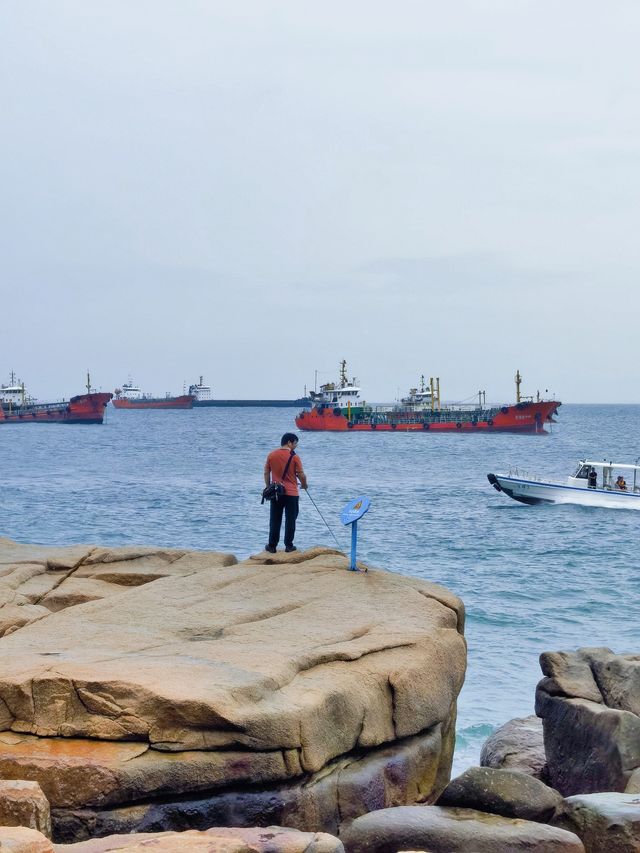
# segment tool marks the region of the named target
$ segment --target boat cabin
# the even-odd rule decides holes
[[[0,388],[0,403],[16,407],[23,405],[26,401],[24,385],[2,385]]]
[[[123,384],[122,389],[116,388],[115,393],[116,398],[123,398],[131,400],[138,400],[143,399],[143,395],[140,389],[134,385],[131,378],[128,383]]]
[[[310,392],[311,397],[315,405],[325,405],[342,409],[358,407],[362,405],[360,394],[361,389],[354,384],[349,383],[345,386],[339,386],[333,383],[328,383],[321,386],[319,392]]]
[[[578,464],[576,472],[568,478],[568,485],[580,488],[588,488],[612,491],[640,492],[640,465],[636,464],[616,463],[604,460],[581,460]]]
[[[203,376],[199,376],[199,383],[190,385],[188,391],[189,395],[195,397],[196,401],[209,400],[211,399],[211,387],[204,384],[203,381]]]

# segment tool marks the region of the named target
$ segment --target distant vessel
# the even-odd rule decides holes
[[[560,504],[576,504],[584,506],[617,507],[640,509],[640,464],[626,464],[603,461],[581,460],[574,474],[568,477],[565,482],[546,481],[535,475],[527,474],[517,469],[511,469],[507,475],[487,474],[488,480],[496,490],[522,503],[529,504],[551,503]],[[626,483],[626,477],[630,477],[630,482]]]
[[[345,360],[340,363],[339,382],[323,384],[318,392],[311,392],[313,406],[310,412],[300,411],[295,421],[298,429],[312,431],[422,431],[472,433],[489,432],[508,432],[546,434],[545,424],[552,422],[561,402],[553,400],[542,400],[538,392],[536,399],[522,396],[520,392],[521,374],[516,372],[516,404],[486,407],[485,392],[478,392],[478,402],[473,404],[459,404],[441,405],[440,380],[431,378],[427,385],[421,376],[420,388],[411,388],[409,395],[393,406],[370,406],[361,397],[361,389],[356,380],[348,378]]]
[[[211,399],[211,387],[203,383],[203,376],[199,376],[199,383],[189,385],[189,394],[194,397],[194,407],[275,407],[288,408],[311,407],[311,398],[306,396],[295,399]]]
[[[155,397],[143,393],[130,379],[128,383],[123,384],[122,388],[116,388],[114,393],[113,406],[119,409],[189,409],[193,407],[195,398],[190,394],[178,396],[172,396],[168,393],[163,397]]]
[[[21,423],[57,423],[80,424],[103,424],[105,408],[112,396],[110,393],[94,392],[91,387],[89,374],[87,374],[87,393],[72,397],[68,400],[49,402],[39,401],[27,394],[24,383],[17,380],[12,371],[8,385],[0,385],[0,424]]]

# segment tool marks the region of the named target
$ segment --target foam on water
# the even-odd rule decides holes
[[[372,508],[360,526],[361,556],[374,565],[444,584],[461,596],[467,606],[468,675],[459,700],[458,739],[454,773],[478,761],[480,745],[490,731],[510,718],[533,713],[535,686],[540,677],[538,658],[541,651],[603,645],[619,651],[639,651],[640,584],[637,513],[571,505],[526,507],[494,491],[485,475],[517,465],[554,480],[563,480],[583,455],[633,461],[638,455],[639,406],[563,406],[552,436],[473,435],[469,436],[399,433],[302,434],[299,448],[315,499],[347,550],[350,542],[337,517],[345,501],[363,492],[372,499]],[[242,556],[261,549],[266,541],[267,509],[259,504],[264,456],[293,425],[291,409],[201,409],[190,411],[110,411],[106,426],[1,425],[3,535],[25,542],[122,544],[135,543],[228,550]],[[297,545],[333,544],[316,512],[303,495]]]

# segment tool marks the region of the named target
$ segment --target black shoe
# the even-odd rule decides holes
[[[268,544],[265,547],[265,551],[266,551],[270,553],[276,553],[277,550],[275,546],[272,546]]]
[[[296,546],[292,545],[289,545],[285,547],[285,552],[288,553],[292,552],[297,551],[297,550]]]

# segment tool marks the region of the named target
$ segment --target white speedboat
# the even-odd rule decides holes
[[[507,475],[488,473],[488,479],[495,489],[520,502],[528,504],[550,503],[605,507],[617,507],[640,509],[640,465],[617,463],[609,461],[581,460],[574,474],[568,477],[566,482],[551,482],[534,475],[527,474],[517,469],[511,469]]]

